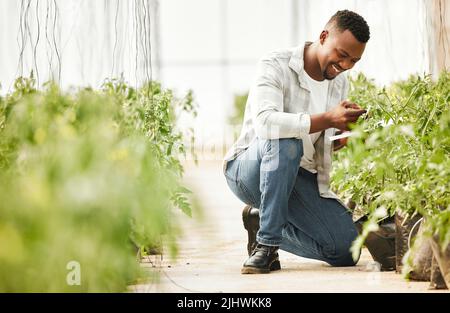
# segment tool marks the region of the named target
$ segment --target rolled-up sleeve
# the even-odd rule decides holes
[[[259,63],[259,68],[255,84],[250,90],[249,99],[251,102],[251,111],[254,122],[256,134],[260,139],[303,138],[310,133],[310,117],[307,112],[295,113],[284,112],[283,105],[283,73],[278,63],[275,59],[262,59]]]

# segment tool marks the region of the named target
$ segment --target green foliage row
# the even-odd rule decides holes
[[[450,242],[450,186],[449,182],[450,172],[450,112],[449,108],[450,92],[450,74],[444,71],[438,80],[434,81],[428,76],[422,77],[414,76],[405,81],[397,82],[386,88],[380,88],[361,74],[352,80],[349,96],[351,100],[368,109],[368,115],[351,130],[356,134],[350,138],[348,146],[336,154],[333,169],[333,188],[345,199],[354,201],[359,209],[370,216],[362,236],[355,242],[354,249],[355,256],[369,231],[377,229],[377,222],[389,215],[393,215],[397,212],[404,216],[423,215],[431,234],[437,235],[444,250]]]
[[[195,114],[191,94],[182,99],[175,99],[171,91],[162,89],[158,83],[147,84],[136,90],[120,80],[107,80],[101,90],[83,89],[63,92],[56,84],[48,83],[42,91],[36,89],[33,77],[16,79],[14,91],[0,99],[0,292],[109,292],[124,291],[128,285],[144,275],[136,259],[135,247],[154,247],[163,243],[168,246],[172,255],[176,255],[177,222],[172,208],[178,207],[190,216],[191,210],[186,195],[189,191],[181,185],[182,168],[178,155],[185,152],[181,134],[174,129],[175,107]],[[69,285],[67,279],[71,260],[80,264],[80,285]]]
[[[229,118],[229,123],[232,125],[241,125],[243,121],[245,110],[246,104],[248,97],[248,93],[245,93],[237,95],[234,96],[233,109],[233,113]]]

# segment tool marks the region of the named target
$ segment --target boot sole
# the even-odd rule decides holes
[[[246,206],[243,211],[242,216],[244,227],[247,231],[248,235],[248,239],[247,250],[249,256],[250,256],[252,251],[253,251],[254,246],[253,246],[256,242],[256,234],[257,232],[251,230],[251,226],[249,222],[249,215],[252,208],[252,206]],[[253,245],[250,244],[250,242],[253,242]]]
[[[269,269],[265,268],[247,267],[243,267],[241,270],[241,274],[266,274],[271,272],[272,271],[276,271],[281,269],[281,265],[279,260],[275,260],[271,265]]]

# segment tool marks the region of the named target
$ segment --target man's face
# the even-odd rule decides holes
[[[348,29],[342,32],[338,30],[331,30],[329,31],[323,31],[320,36],[320,47],[318,51],[318,59],[324,78],[330,80],[335,78],[339,74],[350,69],[360,60],[365,48],[365,44],[358,41]]]

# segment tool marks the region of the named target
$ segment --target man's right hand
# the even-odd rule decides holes
[[[330,127],[335,128],[342,130],[349,130],[349,123],[355,123],[359,117],[367,112],[367,110],[363,109],[356,104],[348,100],[344,100],[338,105],[333,108],[329,111],[324,114],[326,114],[326,118],[330,124]]]

